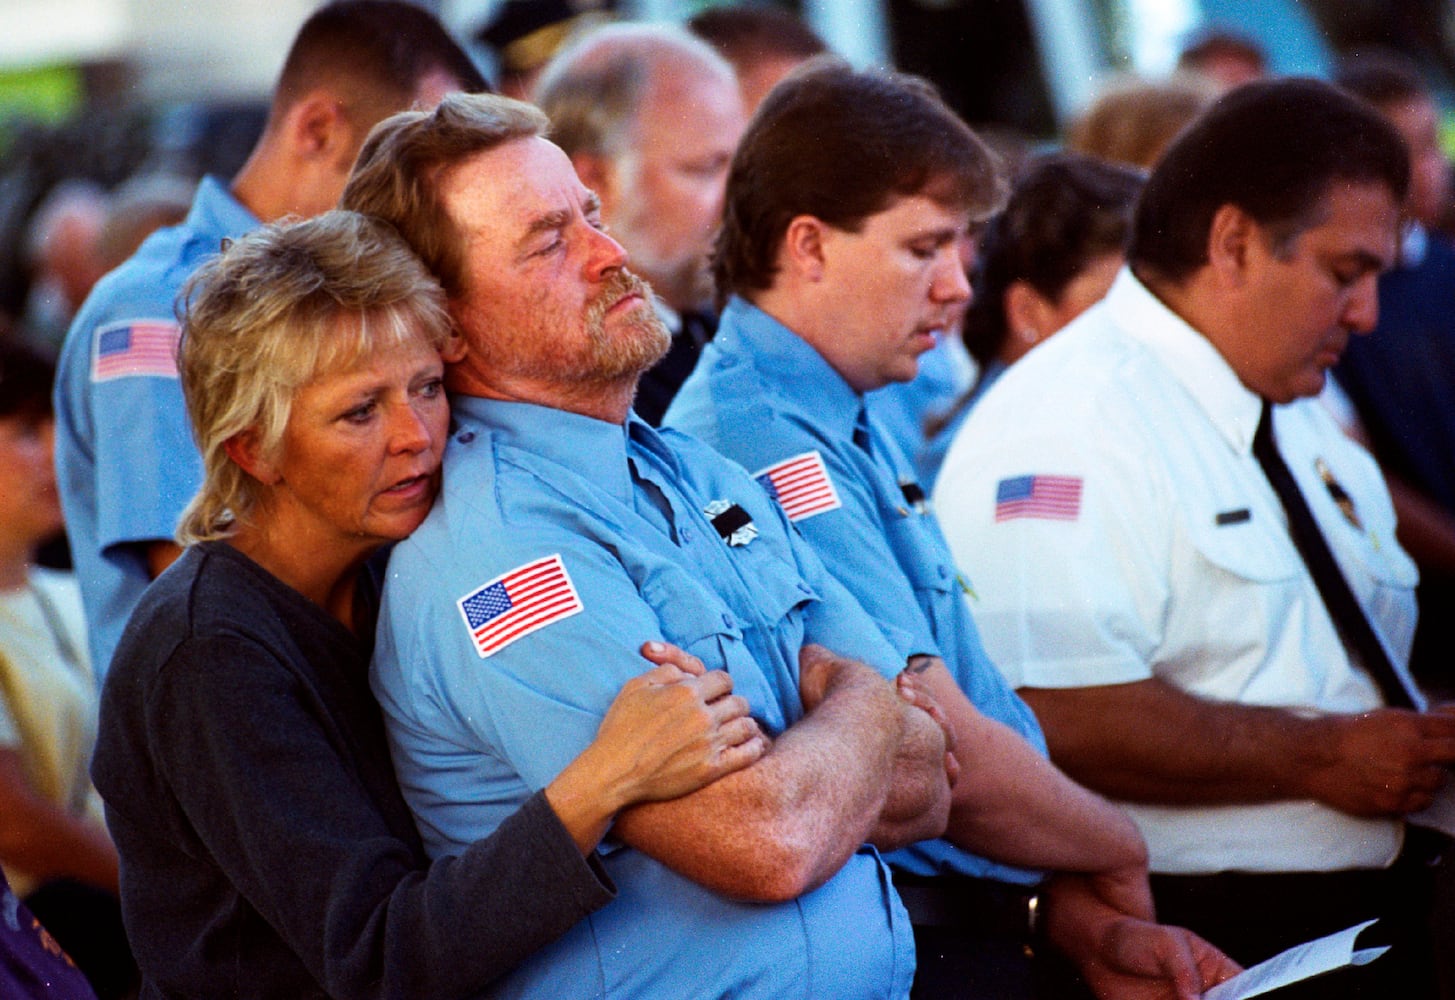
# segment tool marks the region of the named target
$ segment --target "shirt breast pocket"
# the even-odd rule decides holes
[[[959,585],[956,571],[932,542],[929,526],[916,514],[905,516],[892,512],[885,516],[885,528],[892,550],[898,557],[896,566],[905,574],[914,590],[939,594],[948,593]]]
[[[742,631],[736,617],[715,595],[708,592],[683,571],[666,574],[656,574],[643,588],[642,595],[656,613],[665,639],[697,657],[710,669],[726,669],[729,665],[731,645],[742,643]]]
[[[1229,663],[1258,660],[1257,651],[1290,626],[1290,610],[1307,600],[1304,566],[1282,523],[1263,510],[1246,511],[1242,506],[1222,513],[1205,507],[1187,512],[1181,523],[1187,544],[1171,546],[1170,586],[1175,597],[1162,634],[1168,650],[1198,649],[1194,663],[1179,654],[1179,677],[1191,687],[1224,671]]]
[[[1238,580],[1261,584],[1280,584],[1297,578],[1303,570],[1302,562],[1281,521],[1275,521],[1261,511],[1255,513],[1244,507],[1216,513],[1205,508],[1188,512],[1184,520],[1184,527],[1192,547],[1199,557],[1220,572]]]

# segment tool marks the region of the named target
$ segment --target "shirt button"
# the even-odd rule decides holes
[[[682,541],[686,544],[691,544],[693,536],[691,530],[687,528],[683,528],[681,531],[681,535]]]
[[[951,574],[948,568],[942,565],[938,567],[939,576],[943,580],[949,578]]]
[[[725,627],[730,629],[734,627],[734,621],[732,615],[728,613],[724,613],[722,616],[722,620]]]
[[[473,441],[476,436],[475,432],[470,430],[461,431],[457,436],[457,441],[462,444],[467,444]]]

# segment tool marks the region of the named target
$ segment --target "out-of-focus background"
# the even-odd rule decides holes
[[[36,297],[65,292],[33,287],[60,229],[100,225],[120,194],[134,203],[134,214],[174,212],[188,185],[205,171],[227,177],[239,166],[263,122],[268,91],[290,40],[317,0],[0,0],[0,329],[31,313],[30,326],[45,326],[47,304]],[[1337,54],[1372,47],[1393,48],[1415,58],[1449,111],[1455,91],[1455,3],[1450,0],[800,0],[781,5],[803,17],[838,52],[859,65],[889,64],[930,77],[968,121],[990,134],[1027,145],[1052,144],[1112,74],[1128,72],[1155,78],[1169,73],[1188,39],[1214,28],[1230,30],[1262,46],[1271,72],[1324,74]],[[512,9],[572,7],[572,14],[610,6],[609,17],[681,21],[714,3],[696,0],[421,0],[468,44],[492,79],[499,69],[501,49],[483,41]],[[123,231],[91,270],[106,269],[130,251]],[[1446,148],[1455,147],[1455,128],[1446,120]]]

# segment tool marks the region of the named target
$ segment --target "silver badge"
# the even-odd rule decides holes
[[[758,536],[758,530],[742,508],[727,500],[720,499],[710,502],[704,509],[704,513],[728,546],[735,547],[745,546]]]

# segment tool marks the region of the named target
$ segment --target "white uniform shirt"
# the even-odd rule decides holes
[[[1289,535],[1285,513],[1250,449],[1261,407],[1210,342],[1182,321],[1124,270],[1105,300],[1010,370],[987,395],[952,446],[933,497],[953,554],[975,582],[977,621],[990,654],[1016,686],[1060,688],[1134,682],[1156,677],[1203,698],[1329,712],[1361,712],[1382,704],[1376,684],[1350,658]],[[1413,633],[1415,566],[1395,542],[1393,509],[1375,464],[1312,399],[1274,409],[1278,444],[1356,595],[1396,664],[1403,670]],[[1153,871],[1164,873],[1325,870],[1388,865],[1403,840],[1398,821],[1353,818],[1308,800],[1265,804],[1198,807],[1127,806],[1149,842]],[[1351,500],[1346,515],[1334,498],[1341,488]]]

